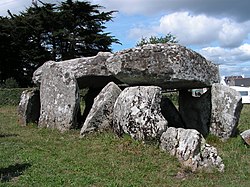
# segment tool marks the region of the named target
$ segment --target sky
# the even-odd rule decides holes
[[[158,36],[163,36],[170,33],[177,37],[180,44],[201,54],[206,58],[214,63],[219,65],[221,76],[243,75],[250,78],[250,1],[248,0],[88,0],[94,4],[98,4],[104,7],[101,11],[107,11],[114,10],[119,11],[113,15],[113,21],[106,23],[107,31],[121,42],[123,45],[114,44],[112,47],[114,52],[115,51],[134,47],[139,40],[143,37]],[[0,16],[6,16],[8,8],[13,13],[17,13],[32,5],[32,0],[0,0]],[[60,0],[42,0],[43,2],[56,3],[60,2]]]

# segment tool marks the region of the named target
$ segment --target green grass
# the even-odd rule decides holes
[[[21,127],[17,122],[16,107],[10,106],[1,106],[0,112],[0,186],[50,186],[54,187],[59,186],[226,186],[237,186],[246,187],[250,186],[250,149],[244,144],[239,136],[233,138],[226,142],[222,142],[214,137],[210,136],[207,141],[218,148],[219,153],[223,159],[225,164],[225,173],[208,173],[200,172],[192,173],[188,170],[182,167],[176,159],[161,151],[154,145],[145,145],[139,142],[132,140],[128,137],[120,139],[114,136],[112,132],[100,133],[95,133],[83,138],[79,138],[79,131],[72,131],[62,134],[55,130],[38,128],[34,125],[30,125],[26,127]],[[250,128],[250,106],[246,105],[243,109],[239,126],[239,132]]]

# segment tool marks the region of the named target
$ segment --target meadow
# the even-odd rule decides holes
[[[228,187],[232,186],[250,187],[250,148],[244,144],[240,136],[234,137],[224,143],[217,138],[210,135],[207,139],[208,142],[216,147],[225,164],[225,171],[221,173],[215,171],[210,173],[204,171],[192,172],[187,168],[183,168],[177,159],[159,150],[158,146],[154,144],[150,145],[135,141],[128,137],[118,138],[112,132],[98,133],[91,134],[83,138],[79,138],[79,130],[72,130],[63,134],[56,130],[39,128],[34,123],[24,127],[18,124],[17,107],[5,105],[0,107],[0,186],[72,186],[125,186],[187,186],[223,186]],[[244,105],[241,116],[238,128],[240,132],[250,129],[250,105]]]

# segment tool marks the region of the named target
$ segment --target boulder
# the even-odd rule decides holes
[[[111,82],[106,86],[105,86],[94,100],[94,103],[85,121],[80,133],[82,136],[86,134],[87,133],[97,130],[102,130],[110,128],[112,123],[113,116],[113,112],[114,104],[117,98],[121,92],[121,90],[115,83]]]
[[[184,166],[189,167],[194,171],[198,169],[211,169],[215,168],[220,171],[224,171],[224,165],[221,158],[218,156],[216,148],[213,147],[205,143],[205,140],[201,134],[196,130],[192,129],[188,129],[169,127],[166,132],[163,133],[160,140],[160,145],[161,149],[168,152],[172,155],[177,157],[178,159]]]
[[[43,72],[42,77],[40,88],[40,92],[41,108],[39,122],[39,127],[43,127],[54,128],[59,130],[63,132],[64,131],[77,127],[78,123],[77,121],[79,116],[78,115],[80,111],[80,102],[79,91],[78,87],[77,82],[74,76],[71,72],[67,72],[63,69],[53,64],[46,70],[48,71]]]
[[[240,93],[233,89],[227,86],[225,86],[221,84],[213,84],[211,90],[211,99],[212,105],[211,114],[211,118],[210,133],[224,140],[228,139],[230,137],[235,135],[241,111],[243,106],[242,103],[242,99]]]
[[[196,88],[209,86],[220,81],[219,76],[218,66],[212,63],[197,53],[177,44],[169,43],[164,44],[151,44],[140,47],[119,51],[109,58],[107,60],[107,67],[111,74],[123,83],[130,85],[152,85],[159,86],[165,89],[172,88]]]
[[[209,130],[211,114],[211,95],[210,90],[209,90],[199,97],[193,97],[191,92],[187,90],[180,90],[179,93],[179,111],[183,120],[184,120],[185,124],[185,128],[190,129],[195,129],[199,132],[204,136],[206,136],[209,134]]]
[[[18,113],[20,117],[20,121],[22,125],[26,125],[29,123],[38,123],[38,121],[40,113],[40,101],[39,90],[37,89],[33,89],[31,90],[27,90],[23,91],[21,97],[18,107]]]
[[[247,130],[241,133],[240,135],[245,142],[246,144],[250,146],[250,129],[248,130]]]
[[[114,106],[113,125],[114,130],[117,135],[121,136],[125,133],[130,135],[133,139],[146,141],[155,140],[159,140],[160,136],[166,129],[168,124],[166,120],[161,113],[160,102],[161,104],[161,88],[154,86],[139,86],[135,87],[129,87],[123,90],[117,99]]]
[[[107,70],[106,65],[106,59],[112,56],[112,54],[108,52],[99,52],[96,56],[90,57],[85,57],[68,60],[63,61],[59,62],[49,61],[45,63],[34,72],[33,77],[33,81],[34,83],[39,84],[41,81],[42,74],[46,72],[51,65],[55,66],[62,69],[62,71],[66,72],[70,72],[77,80],[79,88],[91,87],[92,88],[101,88],[105,87],[108,83],[112,81],[120,83],[111,75],[111,73]]]

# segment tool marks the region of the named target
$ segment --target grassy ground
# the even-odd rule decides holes
[[[213,136],[208,138],[209,143],[216,146],[225,164],[225,173],[205,173],[203,172],[191,173],[188,169],[182,168],[177,160],[166,153],[161,152],[155,145],[144,145],[139,142],[134,141],[127,137],[120,139],[116,137],[110,132],[99,134],[100,133],[93,134],[82,139],[79,138],[79,131],[73,131],[63,134],[55,130],[47,129],[39,129],[33,125],[22,127],[18,125],[17,121],[16,108],[12,106],[1,106],[0,112],[0,186],[89,186],[196,186],[224,186],[226,187],[233,186],[250,187],[250,148],[244,145],[240,137],[233,138],[226,142],[221,142]],[[246,105],[243,109],[239,126],[239,132],[250,128],[250,106]]]

